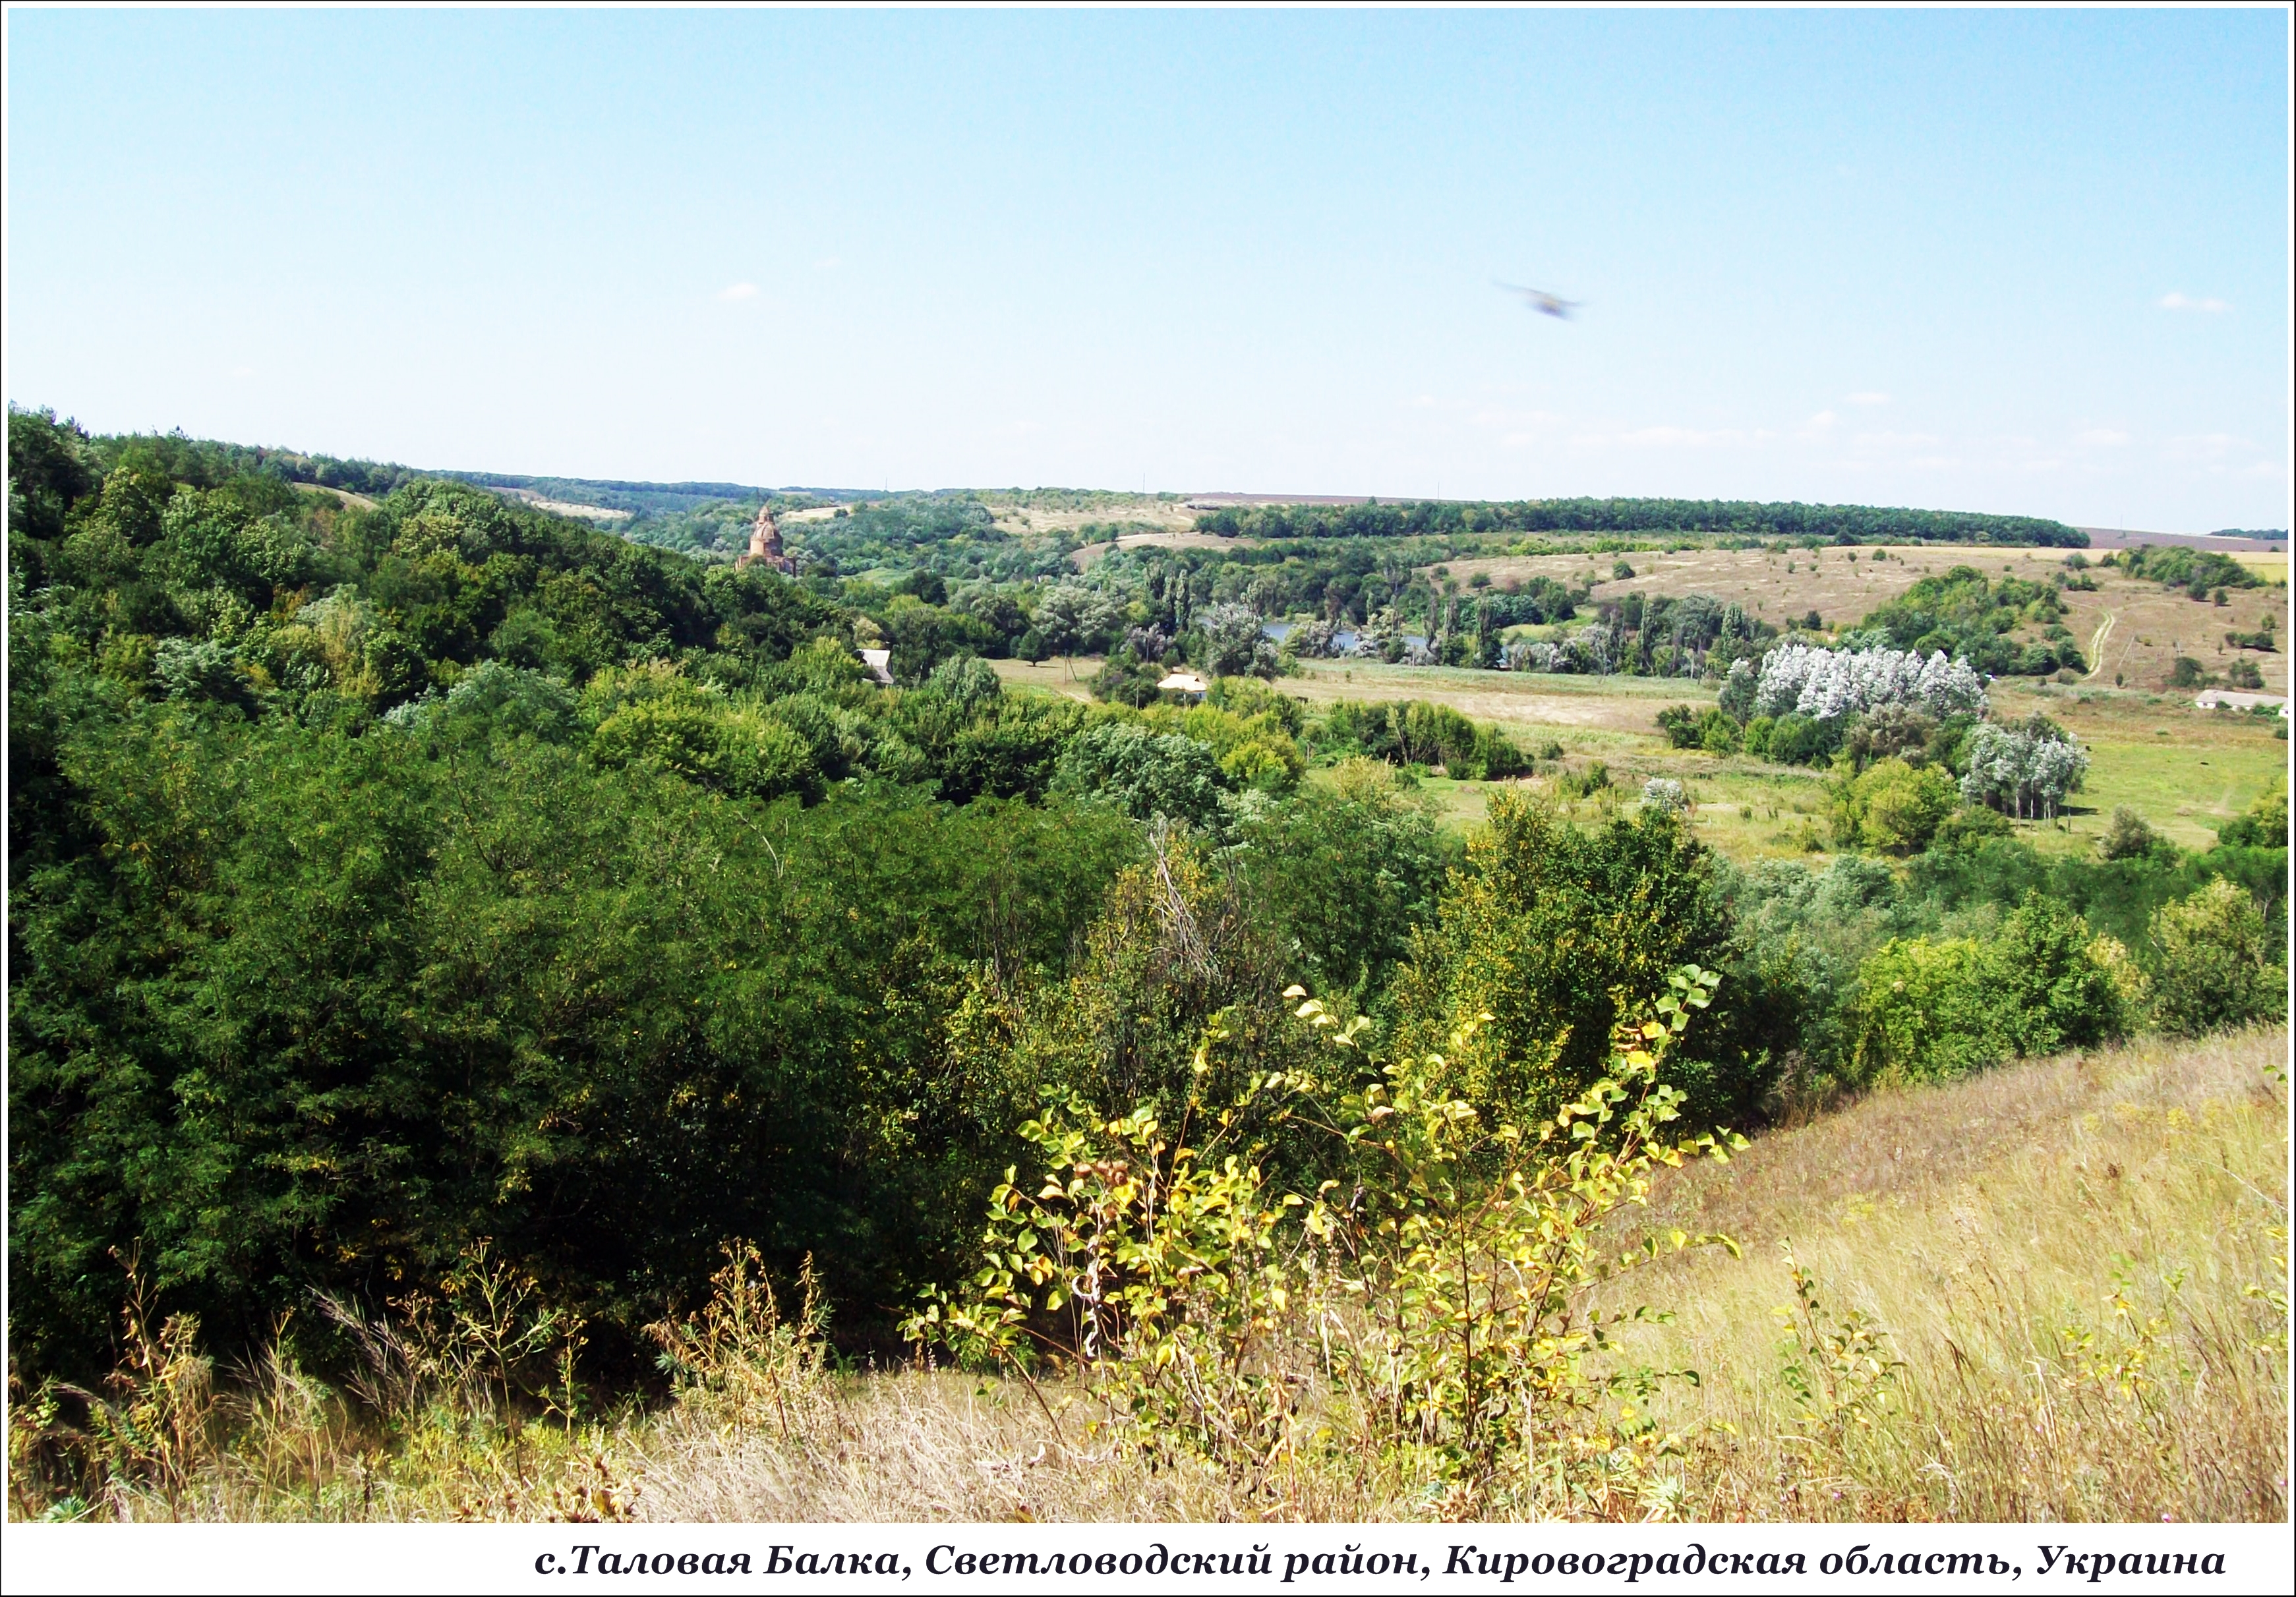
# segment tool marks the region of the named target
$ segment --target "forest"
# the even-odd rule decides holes
[[[2087,535],[2062,523],[2030,517],[1861,506],[1639,498],[1573,498],[1492,504],[1422,502],[1342,505],[1276,504],[1216,510],[1198,519],[1198,530],[1229,536],[1276,538],[1440,536],[1464,533],[1544,533],[1581,531],[1612,534],[1696,534],[1834,540],[2007,544],[2087,547]]]
[[[11,1381],[96,1383],[109,1366],[131,1287],[226,1351],[256,1348],[294,1313],[315,1369],[354,1368],[360,1324],[455,1295],[477,1249],[586,1330],[565,1378],[607,1395],[659,1387],[649,1328],[708,1300],[735,1239],[775,1278],[814,1282],[848,1356],[890,1356],[922,1335],[957,1357],[1011,1359],[996,1310],[932,1294],[970,1276],[985,1214],[1011,1216],[1010,1175],[1064,1125],[1138,1127],[1226,1103],[1260,1134],[1259,1170],[1302,1190],[1358,1176],[1356,1153],[1266,1108],[1267,1087],[1405,1056],[1435,1062],[1421,1089],[1508,1126],[1551,1120],[1617,1077],[1616,1028],[1669,1003],[1665,1116],[1711,1139],[1890,1082],[1937,1080],[2151,1031],[2185,1035],[2280,1016],[2289,819],[2283,789],[2195,853],[2129,823],[2101,858],[2041,855],[2009,823],[2077,782],[2046,727],[1996,725],[1970,659],[2051,590],[1953,573],[1868,618],[1875,636],[1836,651],[1683,601],[1637,611],[1650,668],[1721,675],[1723,704],[1668,732],[1833,762],[1839,853],[1828,866],[1735,864],[1700,842],[1665,790],[1569,814],[1525,788],[1468,838],[1439,824],[1416,784],[1431,770],[1497,781],[1563,767],[1439,702],[1308,704],[1284,692],[1262,568],[1112,556],[1090,585],[1018,567],[951,580],[922,562],[891,582],[840,575],[841,553],[785,577],[643,545],[443,479],[398,482],[372,508],[291,486],[261,455],[151,436],[94,438],[44,412],[9,413]],[[996,542],[969,511],[867,506],[825,524],[823,551]],[[1005,686],[986,658],[1107,653],[1097,703]],[[1201,702],[1141,684],[1167,661],[1198,661],[1215,681]],[[1469,594],[1445,624],[1491,638],[1519,612]],[[1553,584],[1505,600],[1559,619],[1587,600]],[[1302,1005],[1366,1050],[1336,1068]],[[873,680],[857,650],[890,648],[892,684]],[[1381,563],[1347,578],[1426,592]]]

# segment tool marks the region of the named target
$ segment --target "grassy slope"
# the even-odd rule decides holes
[[[2287,1314],[2259,1293],[2286,1290],[2287,1033],[2279,1029],[2187,1044],[2153,1042],[2011,1068],[1948,1085],[1890,1091],[1759,1137],[1734,1162],[1680,1171],[1655,1192],[1649,1223],[1734,1233],[1745,1251],[1677,1254],[1620,1283],[1673,1320],[1627,1331],[1626,1357],[1702,1372],[1702,1385],[1675,1384],[1656,1414],[1684,1443],[1660,1492],[1620,1511],[1702,1519],[2070,1520],[2276,1519],[2287,1511]],[[502,1433],[467,1402],[430,1405],[383,1445],[277,1357],[226,1409],[230,1447],[184,1458],[176,1492],[119,1490],[99,1517],[234,1519],[635,1518],[663,1520],[1366,1519],[1427,1517],[1433,1500],[1406,1480],[1370,1481],[1353,1455],[1299,1456],[1277,1501],[1240,1499],[1218,1475],[1187,1468],[1154,1469],[1089,1437],[1081,1394],[937,1372],[835,1376],[761,1320],[719,1351],[709,1395],[570,1432],[555,1422]],[[1871,1425],[1812,1423],[1783,1377],[1778,1308],[1792,1300],[1778,1248],[1785,1239],[1820,1283],[1824,1330],[1852,1308],[1879,1328],[1881,1356],[1902,1362]],[[38,1513],[44,1503],[19,1495],[11,1514]]]
[[[1730,1167],[1699,1169],[1657,1194],[1655,1223],[1731,1232],[1745,1240],[1745,1257],[1694,1252],[1632,1279],[1636,1298],[1679,1311],[1630,1347],[1634,1355],[1703,1372],[1662,1415],[1692,1431],[1671,1511],[1712,1519],[2252,1519],[2286,1512],[2284,1317],[2246,1289],[2285,1285],[2286,1096],[2267,1071],[2286,1057],[2284,1030],[2187,1044],[2159,1043],[2030,1064],[1941,1087],[1881,1093],[1837,1113],[1762,1136]],[[669,1518],[1204,1518],[1252,1511],[1184,1471],[1151,1475],[1107,1457],[1062,1458],[1027,1396],[1006,1385],[904,1374],[849,1386],[818,1423],[854,1440],[803,1462],[769,1438],[673,1424],[647,1439],[652,1512]],[[1874,1315],[1904,1364],[1886,1414],[1844,1444],[1800,1421],[1779,1373],[1777,1306],[1792,1300],[1776,1244],[1789,1236],[1833,1304]],[[1306,1518],[1389,1517],[1422,1506],[1365,1496],[1352,1479],[1300,1480],[1294,1507]]]
[[[2285,1314],[2249,1292],[2251,1286],[2286,1291],[2287,1211],[2287,1033],[2275,1030],[2188,1044],[2160,1042],[2018,1066],[1947,1086],[1879,1093],[1841,1112],[1760,1138],[1732,1167],[1691,1172],[1657,1197],[1656,1221],[1736,1235],[1747,1256],[1679,1255],[1634,1282],[1637,1296],[1681,1308],[1676,1323],[1642,1337],[1636,1355],[1702,1370],[1705,1384],[1673,1405],[1671,1422],[1726,1422],[1736,1437],[1703,1449],[1691,1470],[1685,1511],[1707,1518],[2070,1519],[2275,1519],[2287,1512]],[[1878,1320],[1904,1364],[1890,1416],[1873,1433],[1806,1447],[1780,1370],[1778,1308],[1793,1299],[1779,1249],[1789,1240],[1831,1306],[1853,1307]]]

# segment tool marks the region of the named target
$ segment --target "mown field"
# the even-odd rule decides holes
[[[2047,549],[1956,548],[1932,546],[1774,551],[1687,548],[1672,553],[1635,552],[1624,557],[1636,574],[1628,579],[1611,577],[1615,555],[1587,553],[1468,559],[1448,562],[1442,569],[1464,585],[1482,574],[1499,586],[1538,577],[1591,584],[1596,602],[1634,592],[1676,596],[1694,592],[1740,603],[1764,621],[1783,627],[1815,609],[1829,627],[1848,627],[1923,578],[1967,565],[1993,578],[2007,576],[2045,583],[2064,568],[2065,551]],[[2232,590],[2221,608],[2099,566],[2091,553],[2087,571],[2096,590],[2064,592],[2068,625],[2090,660],[2088,684],[2165,690],[2173,660],[2179,653],[2197,659],[2212,674],[2221,674],[2233,658],[2223,634],[2256,629],[2269,611],[2284,631],[2290,618],[2286,586]],[[2290,677],[2284,652],[2251,653],[2271,693],[2287,694]],[[2287,557],[2258,553],[2241,560],[2267,583],[2286,579]]]

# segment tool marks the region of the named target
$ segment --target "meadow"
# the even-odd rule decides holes
[[[1603,761],[1628,799],[1648,778],[1683,781],[1699,836],[1736,859],[1827,856],[1828,774],[1807,767],[1672,748],[1655,725],[1656,713],[1670,705],[1711,706],[1717,692],[1692,682],[1627,676],[1542,676],[1362,661],[1310,660],[1276,686],[1316,709],[1342,700],[1374,702],[1433,701],[1502,729],[1529,750],[1560,744],[1565,770]],[[2046,851],[2093,850],[2116,808],[2129,807],[2180,848],[2206,848],[2219,825],[2243,813],[2287,766],[2288,749],[2267,717],[2195,708],[2190,693],[2005,680],[1992,686],[1997,715],[2013,719],[2044,712],[2086,744],[2093,760],[2085,787],[2059,818],[2016,823],[2018,832]],[[1553,774],[1482,782],[1426,774],[1418,780],[1456,831],[1480,823],[1495,787],[1554,793]],[[1096,660],[995,661],[1004,682],[1090,703]],[[1605,813],[1603,804],[1581,804],[1584,818]],[[2285,591],[2273,590],[2270,600],[2285,607]]]

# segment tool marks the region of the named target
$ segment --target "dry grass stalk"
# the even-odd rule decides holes
[[[1706,1429],[1707,1443],[1685,1474],[1685,1511],[1702,1518],[2033,1520],[2262,1520],[2286,1513],[2286,1032],[2276,1028],[2179,1045],[2152,1039],[2121,1050],[2046,1061],[1946,1086],[1880,1094],[1808,1125],[1759,1140],[1725,1182],[1697,1171],[1659,1197],[1660,1221],[1730,1229],[1750,1245],[1743,1265],[1686,1257],[1668,1265],[1679,1317],[1639,1339],[1637,1355],[1693,1364],[1706,1382],[1669,1420]],[[1774,1244],[1785,1240],[1833,1296],[1873,1320],[1904,1365],[1889,1420],[1821,1451],[1795,1447],[1773,1312],[1795,1296]]]

